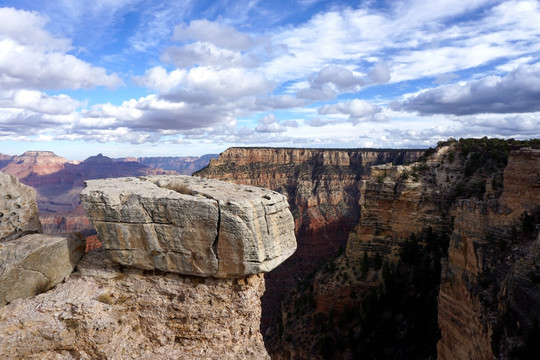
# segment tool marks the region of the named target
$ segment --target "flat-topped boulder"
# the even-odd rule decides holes
[[[20,183],[19,180],[12,175],[6,173],[0,172],[0,243],[16,239],[24,235],[32,233],[41,233],[42,227],[38,215],[35,190],[30,187]]]
[[[32,234],[4,243],[0,244],[0,306],[20,298],[28,298],[46,291],[57,285],[69,276],[84,253],[85,247],[85,238],[79,234],[50,235]]]
[[[84,208],[111,259],[119,264],[143,269],[158,270],[196,276],[224,278],[236,278],[270,271],[294,253],[296,246],[294,231],[294,222],[285,196],[273,191],[254,187],[237,185],[221,181],[184,176],[166,176],[133,177],[87,181],[81,197]]]

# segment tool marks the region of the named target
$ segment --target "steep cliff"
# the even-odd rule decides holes
[[[463,200],[456,203],[451,212],[455,220],[449,248],[448,259],[443,262],[442,277],[439,296],[439,321],[442,337],[438,344],[438,359],[449,359],[531,358],[538,355],[540,337],[534,333],[540,314],[540,238],[537,227],[540,221],[540,150],[523,149],[511,153],[504,174],[504,191],[499,199],[487,201]],[[531,333],[537,338],[530,338]]]
[[[336,252],[340,246],[344,246],[349,232],[357,224],[360,213],[360,185],[363,178],[369,177],[372,165],[392,162],[398,164],[412,161],[424,152],[416,150],[330,149],[255,148],[229,148],[216,159],[211,160],[209,166],[193,175],[200,176],[267,188],[277,191],[287,196],[295,221],[295,230],[299,249],[292,257],[275,271],[266,276],[268,290],[263,299],[263,318],[264,324],[272,317],[279,305],[280,298],[295,286],[296,282],[317,267],[319,263]]]
[[[362,207],[360,221],[349,237],[346,253],[332,259],[298,285],[285,301],[282,310],[282,321],[271,326],[265,340],[275,359],[370,358],[508,358],[511,353],[527,353],[534,342],[526,339],[535,334],[534,314],[525,319],[522,315],[540,307],[536,265],[535,231],[531,230],[538,221],[535,208],[540,205],[538,179],[540,167],[535,158],[536,150],[511,151],[527,145],[539,146],[538,141],[526,142],[491,139],[461,139],[443,143],[436,149],[431,149],[416,163],[404,166],[379,165],[372,168],[371,178],[363,182],[360,190]],[[528,210],[529,235],[524,235],[519,218]],[[519,241],[506,239],[512,232]]]

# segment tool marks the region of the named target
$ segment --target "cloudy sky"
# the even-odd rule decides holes
[[[231,146],[350,147],[427,147],[449,137],[489,137],[540,138],[540,2],[536,0],[475,0],[329,1],[307,0],[240,1],[74,0],[0,0],[0,154],[19,154],[27,150],[51,150],[69,159],[82,159],[100,152],[109,156],[173,156],[218,153]]]

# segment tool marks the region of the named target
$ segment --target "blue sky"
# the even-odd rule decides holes
[[[47,1],[30,0],[0,1],[0,154],[19,154],[27,150],[51,150],[71,160],[82,159],[100,152],[109,156],[175,156],[217,153],[231,146],[348,147],[428,147],[447,137],[489,137],[540,138],[540,2],[531,0],[339,1],[296,0],[282,1],[235,1],[69,0]]]

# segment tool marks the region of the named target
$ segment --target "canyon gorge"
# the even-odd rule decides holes
[[[8,325],[2,335],[10,349],[26,350],[13,339],[23,335],[31,343],[39,340],[43,358],[128,358],[136,353],[141,358],[213,358],[223,353],[226,358],[319,359],[533,359],[540,349],[540,234],[540,141],[486,139],[448,139],[429,150],[248,148],[229,148],[190,178],[172,176],[169,158],[132,166],[133,178],[88,181],[82,195],[83,203],[72,212],[90,216],[85,228],[92,225],[105,240],[103,248],[86,253],[66,282],[50,286],[50,291],[0,307],[0,323]],[[3,156],[0,161],[4,168],[31,180],[39,177],[10,165],[14,158]],[[47,223],[42,215],[43,229],[59,228],[72,221],[73,232],[81,229],[67,216]],[[99,156],[89,162],[105,164],[102,176],[118,161]],[[36,184],[39,204],[40,186],[47,183],[48,170],[36,168],[34,173],[43,172]],[[56,173],[71,166],[51,158],[49,162]],[[95,339],[78,343],[80,334],[91,334]],[[41,231],[35,221],[30,230],[19,230],[23,234]],[[17,233],[18,224],[6,225],[7,233]],[[195,235],[195,243],[172,241]],[[229,185],[213,185],[212,179],[227,181]],[[231,183],[255,187],[248,192]],[[231,236],[218,235],[220,226]],[[12,243],[19,234],[1,241]],[[4,207],[15,206],[6,199]],[[54,344],[62,351],[49,350]]]

